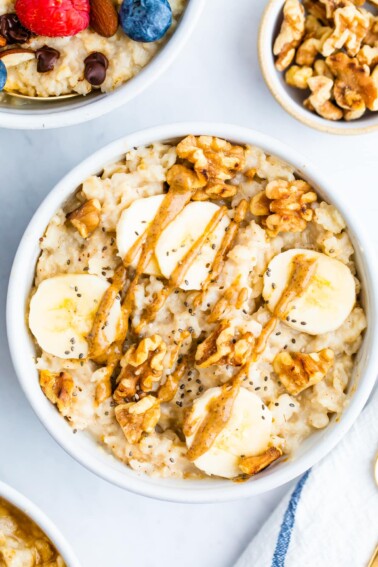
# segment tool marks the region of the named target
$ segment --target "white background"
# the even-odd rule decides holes
[[[212,505],[187,505],[158,502],[130,494],[108,484],[87,471],[73,460],[50,438],[29,407],[18,385],[11,363],[6,342],[4,315],[7,283],[12,261],[20,238],[33,213],[45,195],[66,172],[91,153],[109,142],[134,130],[166,122],[198,120],[230,122],[256,129],[276,137],[302,152],[334,182],[334,187],[361,218],[374,241],[378,243],[378,199],[377,176],[378,133],[359,137],[336,137],[311,130],[292,119],[276,103],[265,86],[258,67],[256,48],[258,26],[265,0],[207,0],[206,8],[192,39],[169,70],[147,91],[123,108],[87,124],[53,131],[29,132],[0,130],[0,181],[1,207],[0,218],[1,292],[0,478],[26,494],[49,514],[73,545],[84,567],[190,567],[230,567],[262,524],[288,487],[240,502]]]

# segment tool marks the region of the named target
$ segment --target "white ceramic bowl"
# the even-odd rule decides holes
[[[137,75],[121,86],[109,93],[101,93],[97,92],[86,96],[81,96],[65,99],[59,102],[43,101],[26,102],[21,99],[9,96],[6,97],[6,102],[0,104],[0,127],[16,129],[43,129],[67,126],[84,122],[103,115],[125,104],[140,93],[162,74],[178,55],[181,49],[188,40],[199,19],[205,0],[188,0],[188,4],[173,35],[157,54]]]
[[[367,111],[361,118],[350,122],[342,121],[333,121],[327,120],[308,110],[302,104],[309,92],[291,87],[286,83],[284,78],[285,72],[277,71],[274,64],[273,45],[275,39],[278,34],[282,20],[282,12],[285,0],[270,0],[266,7],[261,20],[258,41],[258,52],[260,68],[267,86],[278,103],[292,116],[304,124],[320,131],[333,134],[349,135],[364,134],[378,129],[378,112]]]
[[[368,238],[343,201],[334,194],[326,179],[298,153],[275,140],[257,132],[231,125],[200,123],[185,123],[158,127],[131,134],[107,146],[91,156],[69,173],[49,194],[38,209],[25,232],[16,255],[10,279],[7,306],[7,324],[9,344],[14,365],[21,385],[37,415],[51,434],[67,452],[88,468],[102,477],[124,488],[147,496],[174,501],[193,502],[224,501],[254,495],[284,484],[305,471],[332,449],[352,425],[366,402],[373,387],[378,370],[377,283],[376,260]],[[88,176],[100,172],[104,165],[119,159],[130,148],[158,141],[176,141],[189,133],[219,136],[237,143],[255,145],[295,166],[299,174],[309,181],[323,198],[337,207],[345,218],[355,248],[357,265],[364,292],[363,299],[368,318],[368,328],[358,357],[352,382],[350,402],[339,421],[334,420],[326,429],[316,432],[305,441],[293,457],[268,469],[243,484],[222,480],[204,480],[198,481],[151,478],[139,475],[99,447],[97,443],[85,433],[73,435],[70,427],[44,395],[39,387],[37,370],[34,365],[35,348],[26,323],[27,300],[32,286],[36,261],[40,253],[38,241],[55,212]]]
[[[66,563],[67,567],[80,567],[80,564],[71,547],[57,528],[49,518],[32,502],[23,495],[8,485],[0,481],[0,496],[17,508],[23,512],[37,524],[48,537],[54,545]]]

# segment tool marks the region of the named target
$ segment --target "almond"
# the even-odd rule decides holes
[[[32,49],[13,48],[0,52],[0,60],[4,63],[7,68],[19,65],[35,58],[35,53]]]
[[[91,0],[90,25],[95,32],[104,37],[110,37],[114,35],[118,28],[118,15],[113,3],[112,0]]]

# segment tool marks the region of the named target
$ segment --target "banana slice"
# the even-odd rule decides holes
[[[232,478],[237,476],[241,473],[238,464],[241,456],[252,456],[260,454],[268,448],[272,427],[272,417],[270,411],[257,395],[242,387],[235,400],[231,417],[223,430],[218,436],[210,449],[194,461],[195,466],[209,474],[227,478]],[[193,410],[190,416],[189,430],[192,434],[185,439],[189,449],[198,429],[206,416],[209,402],[220,395],[222,390],[219,386],[208,390],[193,403]]]
[[[205,232],[207,226],[218,209],[218,205],[208,202],[190,202],[177,216],[162,233],[155,248],[155,253],[161,272],[168,279],[178,264],[200,236]],[[199,290],[207,275],[223,238],[226,228],[230,222],[228,217],[223,217],[215,231],[209,236],[209,240],[202,248],[196,259],[186,273],[185,280],[180,287],[185,290]]]
[[[44,280],[39,286],[30,303],[29,326],[39,345],[44,351],[55,356],[66,359],[74,359],[87,357],[88,347],[86,337],[91,328],[102,297],[109,285],[106,281],[97,276],[88,274],[66,274]],[[117,300],[111,309],[105,331],[106,336],[109,341],[114,341],[116,329],[120,314],[120,301]]]
[[[117,245],[120,257],[124,258],[129,250],[137,240],[146,230],[156,215],[164,199],[165,195],[157,195],[149,197],[135,200],[129,207],[122,212],[116,228]],[[155,257],[153,257],[145,270],[146,274],[161,276],[160,269]],[[135,268],[137,264],[140,256],[140,252],[132,264]]]
[[[316,335],[336,330],[346,319],[354,306],[356,295],[355,283],[352,273],[346,265],[321,253],[303,249],[293,249],[279,254],[272,259],[265,274],[264,279],[263,297],[268,303],[269,309],[274,313],[275,308],[289,282],[292,268],[292,261],[295,256],[300,255],[310,259],[315,258],[316,262],[315,272],[307,288],[301,297],[293,300],[284,321],[289,326],[297,330]]]

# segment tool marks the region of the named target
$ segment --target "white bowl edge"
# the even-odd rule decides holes
[[[90,470],[107,480],[121,487],[146,496],[167,500],[183,502],[212,502],[232,500],[261,493],[282,485],[301,474],[327,454],[339,441],[349,429],[364,406],[373,388],[378,370],[378,352],[373,347],[378,338],[378,312],[377,297],[374,286],[378,280],[374,251],[364,230],[339,198],[326,189],[328,183],[307,161],[294,150],[263,134],[242,127],[225,124],[199,123],[182,123],[157,127],[133,133],[110,144],[92,155],[66,175],[47,196],[31,220],[20,243],[13,265],[9,283],[7,303],[7,327],[9,344],[14,366],[21,385],[35,412],[50,433],[67,452]],[[362,279],[369,322],[356,374],[361,373],[360,366],[364,364],[363,375],[339,422],[330,424],[327,428],[312,435],[301,446],[298,457],[271,467],[250,481],[236,484],[228,481],[216,480],[196,481],[152,478],[138,475],[99,447],[97,443],[84,434],[77,434],[73,443],[72,430],[41,392],[33,359],[35,349],[25,323],[26,300],[31,288],[36,260],[39,254],[38,239],[58,208],[87,176],[101,170],[102,166],[115,160],[131,147],[184,137],[187,133],[219,136],[238,143],[255,145],[293,165],[299,172],[313,184],[321,196],[336,206],[344,217],[354,244],[359,267],[359,274]]]

